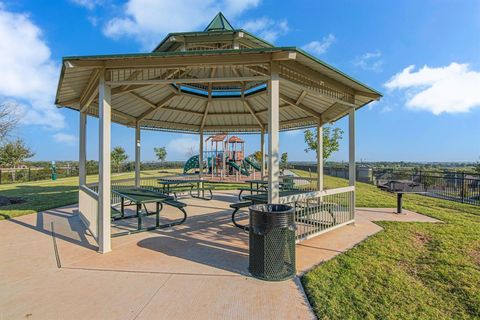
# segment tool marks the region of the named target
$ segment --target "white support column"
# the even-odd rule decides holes
[[[323,178],[323,128],[320,119],[317,125],[317,189],[318,191],[322,191],[324,187]]]
[[[204,147],[203,142],[203,131],[201,128],[199,136],[200,141],[199,146],[199,177],[202,178],[203,176],[203,151]]]
[[[99,245],[99,253],[105,253],[111,251],[111,211],[110,207],[111,203],[111,120],[111,87],[105,84],[105,73],[102,71],[99,77],[99,174],[98,203],[99,207],[98,211],[99,219],[98,241]]]
[[[261,169],[261,178],[262,180],[265,176],[265,130],[263,127],[261,130]]]
[[[269,103],[268,110],[269,115],[268,120],[268,128],[269,132],[268,141],[269,154],[268,161],[268,203],[279,203],[279,133],[279,68],[277,62],[271,62],[271,78],[268,82]]]
[[[87,114],[85,113],[80,112],[80,116],[79,137],[79,185],[85,185],[86,183],[86,132]]]
[[[140,124],[137,120],[135,128],[135,186],[140,188],[141,170],[140,166],[141,162],[141,133]]]
[[[349,112],[349,118],[348,116],[349,122],[349,186],[355,186],[356,177],[355,156],[355,110],[353,107]],[[355,195],[356,191],[355,190],[352,192],[351,203],[351,218],[355,220]]]

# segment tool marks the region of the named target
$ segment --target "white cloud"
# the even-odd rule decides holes
[[[293,130],[285,131],[285,134],[289,136],[297,136],[303,133],[303,129],[298,129],[300,130]]]
[[[105,4],[106,0],[69,0],[73,3],[77,5],[88,9],[91,10],[95,9],[97,6]]]
[[[60,143],[64,143],[70,145],[75,145],[78,141],[78,137],[74,135],[62,133],[57,133],[53,135],[55,141]]]
[[[123,7],[123,11],[121,16],[111,19],[104,27],[104,34],[111,38],[132,37],[141,43],[144,47],[148,48],[158,43],[165,34],[169,32],[176,32],[200,30],[207,25],[214,16],[221,10],[228,19],[234,19],[239,15],[248,9],[258,6],[261,0],[203,0],[205,1],[191,0],[174,1],[168,0],[129,0]]]
[[[22,116],[21,123],[28,124],[37,124],[48,128],[59,129],[65,127],[65,121],[63,116],[53,104],[58,76],[58,67],[51,59],[51,52],[42,35],[42,31],[31,21],[28,14],[8,12],[0,1],[0,68],[1,72],[0,91],[0,103],[7,101],[14,102],[21,110]]]
[[[356,57],[353,63],[355,66],[365,70],[377,72],[381,72],[384,62],[381,58],[382,54],[381,51],[378,50],[374,52],[368,52],[360,56]]]
[[[315,55],[320,55],[324,54],[335,41],[336,39],[334,35],[330,34],[324,37],[323,37],[321,41],[312,41],[303,46],[302,49],[310,53],[317,54]]]
[[[199,140],[193,138],[189,135],[181,135],[180,137],[172,140],[168,143],[167,147],[167,151],[169,152],[173,152],[179,155],[184,156],[190,156],[189,152],[192,152],[196,154],[198,153],[199,144]]]
[[[387,113],[393,111],[393,107],[389,106],[390,105],[385,105],[380,111],[380,113]]]
[[[374,101],[370,102],[367,106],[367,107],[369,111],[373,109],[377,104],[378,106],[379,101]]]
[[[252,33],[269,42],[275,42],[279,36],[285,35],[290,29],[286,20],[276,21],[267,17],[263,17],[253,20],[246,21],[242,26],[242,29]]]
[[[407,101],[406,106],[412,109],[427,110],[437,115],[444,112],[449,113],[467,112],[476,107],[480,107],[480,71],[471,70],[469,65],[452,62],[449,66],[434,68],[426,66],[414,72],[415,66],[413,65],[409,66],[402,71],[393,76],[389,81],[384,84],[388,89],[395,90],[403,90]]]

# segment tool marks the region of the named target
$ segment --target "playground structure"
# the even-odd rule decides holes
[[[206,174],[213,180],[219,179],[222,180],[230,180],[232,176],[237,181],[243,178],[255,177],[257,172],[261,171],[260,165],[253,160],[245,156],[245,141],[236,136],[230,136],[226,133],[209,136],[205,141],[205,149],[203,153],[204,162],[203,166],[206,170]],[[199,171],[199,155],[196,155],[187,160],[184,166],[184,174],[195,172]]]

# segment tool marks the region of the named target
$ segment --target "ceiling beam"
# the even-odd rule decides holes
[[[168,79],[158,79],[136,80],[130,80],[110,81],[106,81],[106,85],[146,85],[161,84],[184,83],[210,83],[215,82],[219,83],[232,82],[260,81],[265,81],[270,78],[267,76],[247,76],[243,77],[225,77],[203,78],[190,78]]]
[[[83,112],[88,109],[88,108],[94,99],[98,94],[98,80],[101,72],[103,72],[103,69],[95,69],[90,76],[86,86],[84,88],[81,95],[80,96],[80,103],[81,107],[80,112]]]
[[[136,94],[131,93],[134,95],[140,100],[150,107],[150,109],[146,111],[139,115],[135,120],[140,121],[152,114],[154,112],[162,108],[163,107],[173,99],[173,98],[177,95],[172,93],[172,94],[166,97],[156,104]]]
[[[138,100],[143,102],[144,104],[148,105],[151,109],[155,109],[157,108],[156,104],[149,100],[138,94],[133,92],[129,92],[129,96],[130,95],[134,97]]]
[[[263,114],[268,112],[268,109],[263,109],[265,110],[261,110],[254,113],[257,115]],[[286,107],[290,107],[290,104],[283,104],[278,107],[281,109],[282,109]],[[266,124],[265,125],[266,127]]]
[[[322,115],[318,112],[300,103],[301,104],[296,104],[296,101],[293,99],[289,97],[284,94],[280,94],[280,99],[285,102],[291,105],[292,106],[296,107],[313,116],[317,118],[317,119],[321,119]]]
[[[208,100],[207,100],[205,108],[203,117],[201,123],[200,128],[201,132],[204,128],[206,121],[207,116],[208,114],[209,108],[212,102],[212,84],[210,83],[208,87]]]
[[[305,90],[303,91],[302,92],[296,101],[295,105],[296,104],[297,105],[301,104],[303,100],[307,94],[307,93]]]

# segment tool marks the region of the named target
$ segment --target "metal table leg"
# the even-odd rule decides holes
[[[158,202],[156,202],[156,227],[159,227],[159,223],[160,221],[159,222],[160,216],[159,217],[160,210],[160,203]]]
[[[138,223],[138,225],[137,229],[140,230],[141,230],[142,226],[141,208],[141,203],[137,203],[136,206],[136,211]]]
[[[124,218],[125,214],[124,216],[124,199],[125,198],[121,197],[121,218]]]

